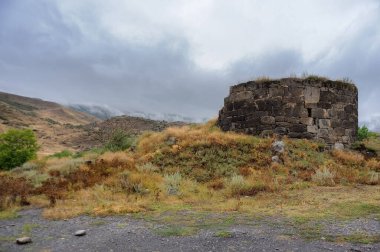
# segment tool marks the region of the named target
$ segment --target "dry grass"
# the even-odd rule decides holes
[[[284,164],[271,164],[271,146],[274,139],[269,138],[265,139],[233,133],[224,133],[214,126],[216,122],[210,122],[204,125],[186,126],[178,128],[169,128],[160,133],[147,133],[140,137],[135,152],[105,153],[99,156],[91,158],[92,162],[83,162],[90,157],[78,159],[49,159],[41,166],[30,165],[21,172],[26,182],[33,181],[31,203],[49,207],[45,209],[44,216],[55,219],[73,217],[81,214],[102,215],[158,211],[165,211],[169,209],[191,209],[197,211],[236,211],[254,214],[282,214],[288,216],[317,216],[339,215],[343,210],[338,207],[345,204],[357,204],[378,205],[379,185],[379,161],[374,159],[366,160],[361,154],[346,151],[322,152],[318,143],[302,140],[286,140],[286,150],[282,157]],[[35,180],[42,175],[49,176],[39,181]]]

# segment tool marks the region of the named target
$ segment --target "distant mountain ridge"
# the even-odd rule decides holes
[[[179,122],[177,121],[189,123],[196,122],[205,122],[210,118],[195,119],[197,118],[188,117],[172,113],[149,113],[141,111],[133,110],[135,111],[123,111],[115,109],[105,105],[99,105],[77,104],[69,104],[68,106],[73,109],[90,114],[100,119],[104,120],[109,119],[113,117],[120,116],[124,116],[139,117],[147,119],[171,122]]]

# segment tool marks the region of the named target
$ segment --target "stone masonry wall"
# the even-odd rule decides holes
[[[326,143],[328,147],[337,146],[349,146],[356,138],[358,123],[358,91],[355,85],[338,81],[333,81],[321,78],[309,78],[305,79],[291,78],[277,80],[251,81],[230,87],[230,95],[224,99],[224,106],[219,113],[218,123],[223,131],[233,131],[256,135],[276,134],[281,135],[286,135],[291,138],[317,139]]]

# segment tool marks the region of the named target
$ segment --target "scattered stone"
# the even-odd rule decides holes
[[[278,163],[281,164],[282,163],[281,159],[277,156],[273,156],[272,158],[272,162],[274,163]]]
[[[74,235],[77,236],[82,236],[86,235],[86,230],[79,230],[75,232]]]
[[[272,150],[276,153],[283,153],[285,150],[285,143],[282,141],[275,141],[272,145]]]
[[[16,243],[20,245],[22,245],[27,244],[32,242],[31,238],[29,237],[22,237],[17,239],[16,238]]]
[[[334,149],[339,150],[344,150],[344,145],[341,143],[336,143],[335,142]]]
[[[169,146],[175,145],[177,141],[176,137],[172,136],[171,136],[166,140],[166,144],[171,145]]]

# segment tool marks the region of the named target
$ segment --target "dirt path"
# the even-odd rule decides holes
[[[0,221],[0,251],[115,251],[380,251],[380,243],[372,244],[359,244],[328,242],[325,237],[309,240],[305,239],[299,232],[295,232],[295,228],[279,219],[270,221],[260,220],[233,222],[228,225],[220,225],[216,229],[210,225],[186,236],[174,236],[180,233],[181,227],[165,229],[165,223],[134,218],[130,216],[116,217],[107,217],[103,218],[83,216],[68,220],[52,221],[45,220],[41,216],[41,210],[33,209],[20,212],[20,218]],[[349,232],[350,228],[361,231],[370,232],[376,235],[380,235],[380,224],[378,220],[356,220],[349,225],[333,226],[332,232]],[[30,236],[34,242],[26,245],[16,245],[14,240],[22,234]],[[87,229],[87,236],[77,237],[72,234],[79,229]],[[219,220],[223,223],[223,217]]]

